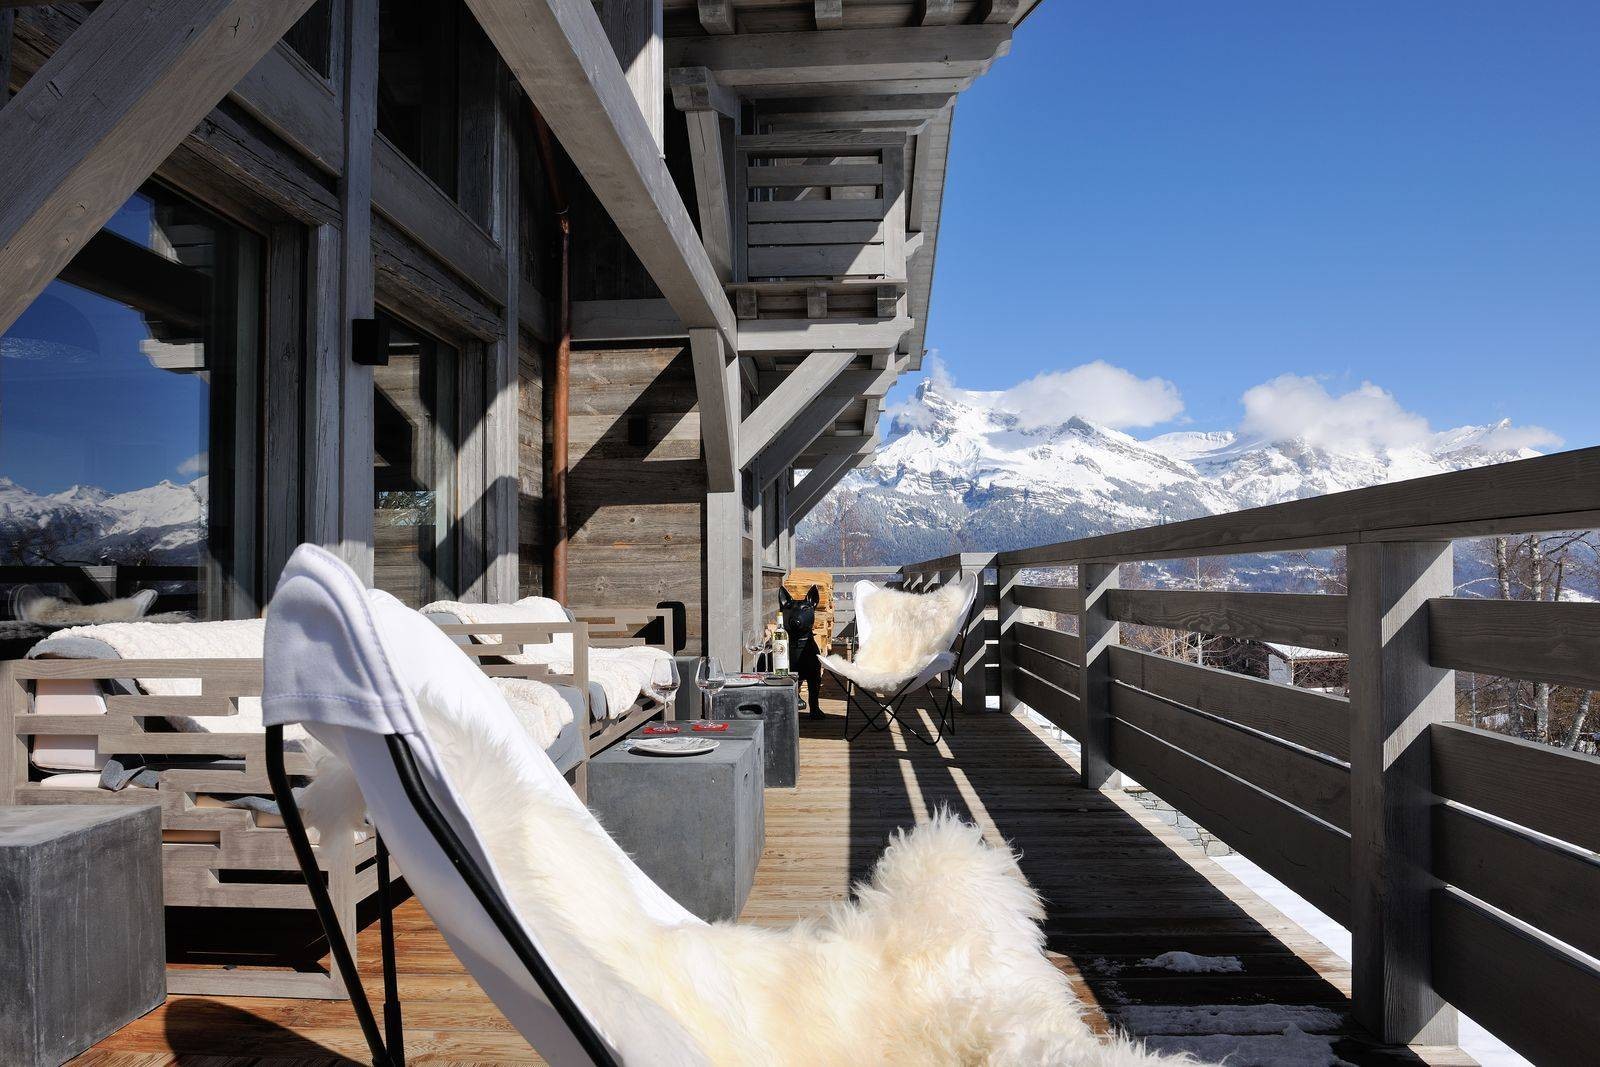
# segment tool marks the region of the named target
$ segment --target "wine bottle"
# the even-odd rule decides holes
[[[772,673],[779,676],[787,676],[789,672],[789,637],[784,628],[781,613],[777,618],[771,640],[772,656]]]

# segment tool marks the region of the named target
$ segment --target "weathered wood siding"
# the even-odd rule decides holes
[[[683,628],[690,650],[700,649],[703,631],[703,529],[706,486],[692,359],[686,342],[665,345],[574,349],[571,360],[569,516],[569,603],[576,609],[681,605]]]

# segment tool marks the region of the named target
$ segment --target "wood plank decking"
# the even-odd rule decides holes
[[[1047,900],[1049,947],[1092,1009],[1096,1027],[1119,1023],[1164,1045],[1176,1031],[1197,1029],[1213,1035],[1187,1039],[1205,1059],[1233,1051],[1233,1064],[1272,1063],[1307,1041],[1329,1051],[1325,1037],[1281,1036],[1289,1024],[1331,1035],[1331,1052],[1348,1063],[1471,1064],[1458,1049],[1406,1050],[1376,1046],[1347,1021],[1349,974],[1344,963],[1136,803],[1122,796],[1083,790],[1062,746],[1028,722],[997,715],[960,718],[957,733],[934,750],[891,734],[869,734],[848,745],[840,739],[841,703],[830,700],[825,722],[803,722],[801,786],[767,792],[767,849],[743,920],[778,924],[816,913],[866,874],[894,829],[924,819],[942,804],[978,821],[993,840],[1008,840],[1022,853],[1022,869]],[[365,1062],[366,1052],[349,1006],[343,1002],[174,996],[163,1008],[121,1030],[74,1063],[107,1067]],[[396,921],[409,1060],[416,1063],[486,1064],[537,1063],[537,1058],[464,972],[415,899],[400,907]],[[1240,959],[1241,973],[1177,975],[1140,962],[1174,950]],[[376,923],[363,930],[361,950],[370,995],[381,1000]],[[1228,1036],[1275,1029],[1238,1045]]]

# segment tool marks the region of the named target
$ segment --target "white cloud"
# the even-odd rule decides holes
[[[996,398],[995,407],[1015,414],[1024,427],[1056,425],[1075,415],[1105,427],[1120,429],[1147,427],[1171,421],[1183,412],[1184,406],[1179,390],[1172,382],[1158,377],[1142,378],[1122,368],[1098,360],[1065,370],[1044,372],[1004,391]]]
[[[188,458],[180,463],[177,468],[177,473],[182,476],[193,476],[205,473],[208,463],[208,452],[200,452]]]
[[[1435,433],[1424,416],[1405,409],[1393,395],[1370,381],[1337,396],[1329,392],[1320,380],[1307,376],[1286,374],[1246,390],[1241,399],[1244,409],[1240,431],[1273,441],[1302,440],[1315,447],[1344,452],[1369,452],[1406,448],[1426,448],[1461,438],[1470,428]],[[1508,420],[1471,433],[1480,446],[1497,451],[1549,447],[1560,443],[1559,437],[1537,426],[1514,426]]]

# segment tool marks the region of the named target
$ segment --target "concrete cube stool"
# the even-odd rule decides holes
[[[162,1003],[167,992],[159,809],[154,804],[0,807],[0,1064],[57,1066]]]
[[[797,785],[798,767],[798,685],[790,684],[777,686],[761,684],[753,686],[727,687],[713,695],[704,710],[706,718],[722,721],[758,720],[764,722],[765,768],[765,787],[770,788],[791,788]]]
[[[655,756],[630,753],[622,742],[590,759],[588,805],[611,836],[660,887],[692,913],[708,921],[736,918],[748,896],[764,846],[763,750],[761,721],[731,722],[728,731],[709,735],[720,743],[715,751],[697,756]],[[629,739],[643,738],[637,730]]]

